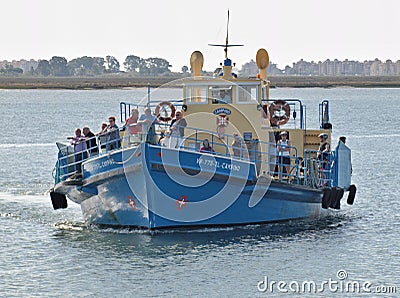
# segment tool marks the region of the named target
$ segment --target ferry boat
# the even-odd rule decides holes
[[[347,192],[347,204],[353,204],[357,188],[351,182],[351,151],[342,140],[333,149],[322,152],[320,139],[331,143],[331,129],[328,100],[322,100],[318,107],[319,115],[317,128],[306,127],[306,107],[300,99],[270,98],[270,82],[267,78],[268,54],[265,49],[258,50],[255,61],[260,71],[256,77],[242,78],[233,72],[233,64],[227,53],[230,46],[226,39],[224,62],[212,77],[201,76],[204,58],[200,51],[193,52],[190,58],[193,77],[170,83],[170,87],[182,87],[182,99],[151,100],[150,92],[144,104],[120,102],[120,122],[124,123],[133,107],[142,112],[147,109],[148,117],[140,123],[142,131],[131,134],[130,126],[119,130],[118,139],[112,138],[108,134],[96,136],[97,154],[74,153],[74,148],[67,144],[57,143],[59,150],[54,172],[55,185],[50,194],[54,209],[67,208],[67,198],[80,205],[85,221],[89,224],[104,226],[154,229],[242,225],[259,224],[320,217],[329,209],[340,209],[343,196]],[[187,120],[175,123],[175,135],[170,123],[180,114]],[[283,137],[291,143],[278,141]],[[183,134],[176,136],[176,130]],[[117,146],[109,146],[113,141]]]

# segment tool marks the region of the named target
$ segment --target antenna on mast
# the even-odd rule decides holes
[[[229,44],[228,40],[229,26],[229,10],[228,8],[227,17],[227,23],[226,38],[226,43],[224,51],[225,51],[225,58],[227,58],[228,44]]]
[[[209,44],[209,46],[213,46],[224,47],[225,57],[226,60],[228,57],[228,47],[244,46],[242,45],[244,44],[229,44],[228,38],[229,32],[229,10],[228,8],[227,19],[227,24],[226,39],[226,43],[224,44]]]

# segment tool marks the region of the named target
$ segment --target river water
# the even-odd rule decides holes
[[[307,89],[271,89],[271,97],[298,98],[304,99],[308,116],[317,115],[317,104],[323,99],[330,99],[334,145],[340,135],[345,135],[353,157],[353,182],[357,185],[358,191],[354,206],[343,205],[342,209],[321,220],[306,221],[250,227],[159,232],[152,234],[141,231],[102,229],[85,226],[79,206],[69,201],[69,209],[53,211],[47,190],[52,187],[52,171],[56,158],[56,141],[66,141],[65,137],[73,134],[74,128],[89,125],[95,133],[110,114],[119,115],[119,101],[137,102],[146,95],[146,89],[81,91],[59,90],[0,90],[0,109],[3,126],[3,136],[0,141],[0,297],[152,297],[156,296],[245,297],[255,296],[266,297],[351,297],[353,290],[365,297],[400,297],[400,189],[400,173],[397,169],[400,140],[400,89],[357,89],[351,88]],[[301,291],[303,282],[315,283],[315,289]],[[179,96],[176,90],[161,91],[166,96]],[[317,120],[308,120],[307,127],[317,126]]]

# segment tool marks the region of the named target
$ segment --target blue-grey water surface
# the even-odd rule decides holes
[[[343,205],[339,212],[333,212],[325,219],[250,227],[159,232],[151,234],[145,232],[88,227],[84,224],[79,206],[69,201],[69,209],[53,211],[47,191],[52,187],[52,171],[57,153],[55,141],[66,141],[66,136],[73,134],[74,128],[89,125],[95,133],[110,114],[119,115],[119,101],[136,102],[147,94],[145,89],[80,91],[54,90],[0,90],[0,108],[3,130],[0,146],[0,297],[153,297],[157,296],[178,297],[192,296],[209,297],[279,297],[349,297],[354,295],[345,289],[325,287],[322,292],[295,292],[295,282],[312,281],[319,285],[325,281],[370,283],[371,293],[362,293],[363,297],[400,297],[400,173],[398,169],[398,150],[400,146],[400,89],[361,89],[347,88],[317,89],[271,89],[272,97],[303,98],[306,104],[308,115],[317,115],[317,103],[323,99],[330,99],[334,145],[341,134],[346,136],[353,155],[353,179],[358,189],[354,206]],[[266,278],[276,283],[261,293]],[[178,91],[166,89],[163,94],[179,96]],[[317,120],[308,120],[307,127],[317,126]],[[284,282],[278,290],[277,282]]]

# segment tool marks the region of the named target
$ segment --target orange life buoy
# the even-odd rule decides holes
[[[277,100],[273,102],[272,102],[269,107],[269,117],[271,124],[271,125],[276,126],[284,125],[289,121],[290,115],[290,107],[288,103],[286,101],[282,100]]]
[[[164,102],[161,102],[156,106],[155,113],[159,121],[166,122],[171,121],[172,119],[175,115],[176,109],[174,105],[170,102],[166,101],[162,101]],[[170,111],[170,115],[168,112],[165,108],[165,107],[169,107]],[[165,116],[161,116],[161,115],[160,111],[164,112]]]

